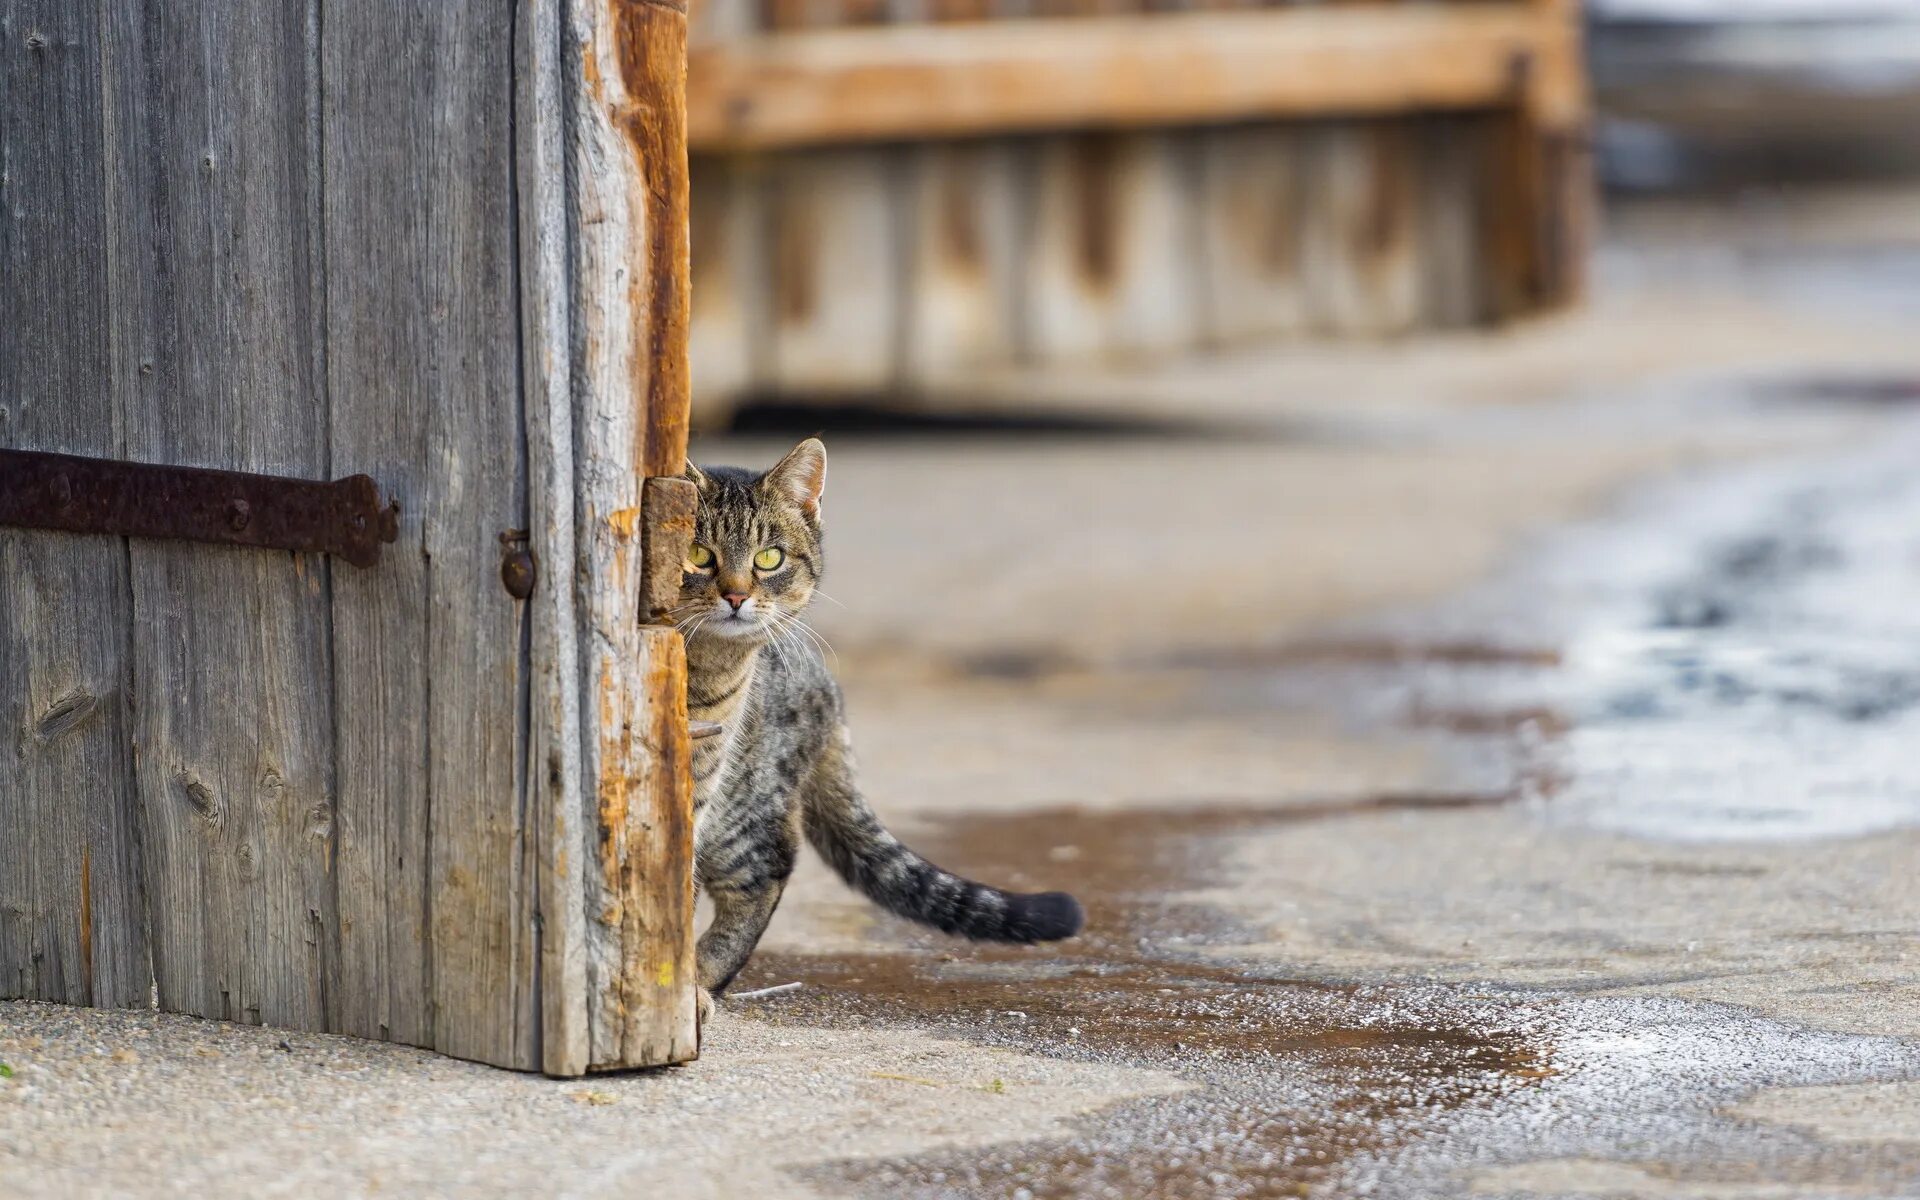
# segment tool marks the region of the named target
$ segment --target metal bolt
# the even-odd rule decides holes
[[[229,527],[236,532],[244,531],[251,523],[251,506],[245,499],[235,498],[229,502],[227,509]]]
[[[537,578],[537,562],[531,551],[524,547],[509,547],[503,557],[501,571],[502,583],[509,594],[517,600],[526,600],[533,592]]]
[[[67,509],[72,504],[72,486],[67,474],[58,474],[51,479],[50,489],[53,501],[58,509]]]

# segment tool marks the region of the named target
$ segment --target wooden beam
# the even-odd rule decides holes
[[[1256,119],[1523,106],[1548,125],[1576,125],[1584,110],[1576,22],[1567,7],[1506,2],[1130,15],[971,23],[939,27],[889,26],[787,32],[701,47],[689,60],[689,142],[696,151],[727,151],[841,142],[964,136],[1051,129],[1199,124]]]
[[[682,108],[687,13],[672,0],[583,0],[567,7],[562,61],[567,65],[570,302],[575,551],[572,578],[552,582],[574,587],[579,694],[581,810],[551,824],[559,835],[585,835],[587,845],[555,846],[550,853],[551,903],[585,902],[578,960],[585,979],[569,974],[567,1004],[584,997],[586,1010],[551,1014],[569,1044],[546,1058],[545,1070],[556,1075],[687,1061],[698,1053],[694,979],[690,756],[686,749],[684,651],[674,630],[642,627],[644,482],[684,469],[687,413],[687,172]]]

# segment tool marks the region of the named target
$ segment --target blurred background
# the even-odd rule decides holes
[[[741,406],[850,405],[951,414],[1001,399],[1023,413],[1071,394],[1079,411],[1101,409],[1100,368],[1122,375],[1255,347],[1357,345],[1495,328],[1590,300],[1589,256],[1612,247],[1606,212],[1628,220],[1662,198],[1687,197],[1736,225],[1818,185],[1904,181],[1920,168],[1920,13],[1902,0],[1591,0],[1263,5],[1062,0],[705,0],[694,7],[690,111],[695,161],[693,375],[701,424],[722,429]]]
[[[1050,1143],[821,1168],[823,1184],[876,1195],[1908,1195],[1920,1169],[1920,1061],[1894,1037],[1920,1028],[1919,924],[1920,564],[1920,11],[1908,0],[1521,0],[1266,5],[1075,0],[703,0],[692,24],[694,455],[762,465],[811,432],[829,444],[827,593],[810,614],[845,685],[868,788],[889,823],[944,863],[1017,887],[1073,889],[1090,907],[1088,937],[1038,956],[959,948],[883,919],[805,862],[750,980],[809,984],[730,1029],[910,1028],[1047,1060],[1173,1070],[1188,1099],[1107,1107]],[[1080,1088],[1076,1111],[1124,1096]]]

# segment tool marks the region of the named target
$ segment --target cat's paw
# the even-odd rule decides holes
[[[711,993],[705,987],[696,988],[697,1006],[697,1020],[699,1025],[704,1026],[714,1014],[716,1003]]]

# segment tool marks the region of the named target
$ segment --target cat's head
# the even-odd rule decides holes
[[[683,567],[683,585],[674,620],[692,638],[735,638],[768,641],[810,602],[824,566],[820,506],[826,471],[826,452],[821,441],[809,437],[764,474],[737,467],[688,467],[687,475],[699,488],[695,537]]]

